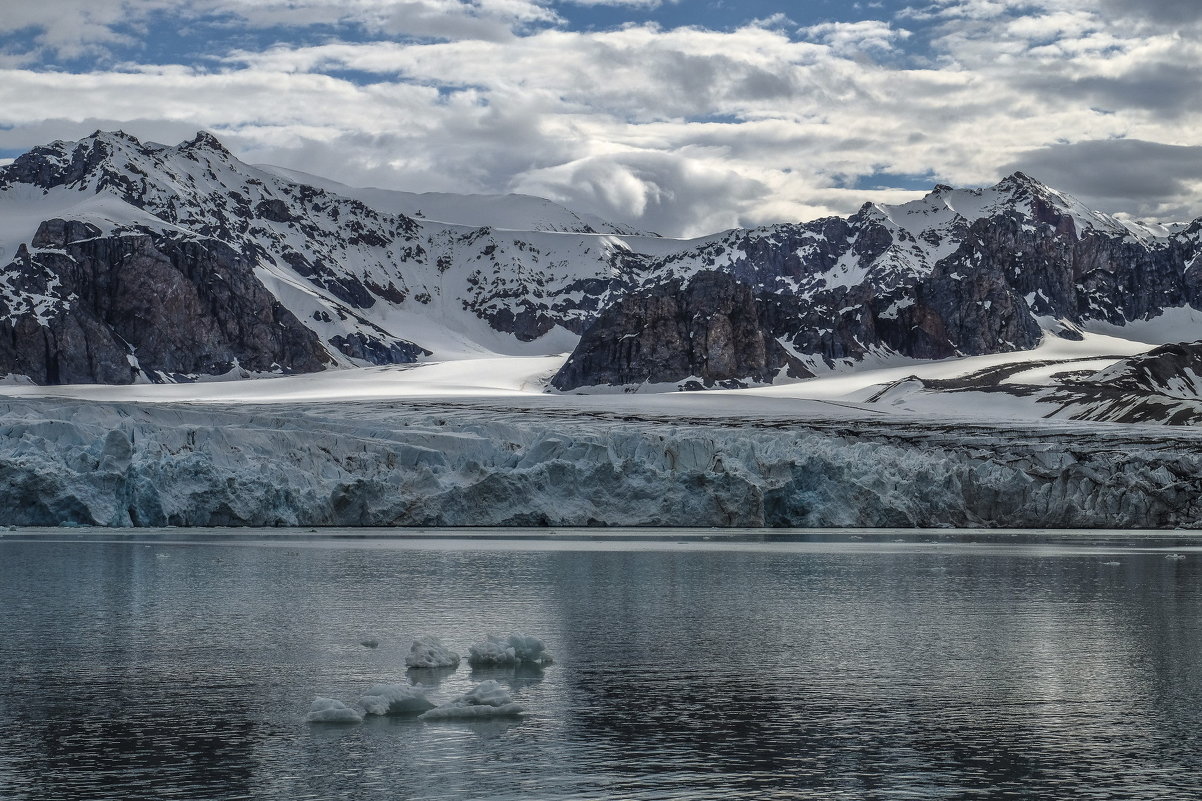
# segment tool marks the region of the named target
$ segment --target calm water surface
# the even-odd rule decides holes
[[[989,543],[962,536],[879,533],[858,541],[701,541],[477,540],[221,537],[178,531],[134,535],[7,532],[0,540],[0,799],[622,799],[1199,799],[1202,794],[1202,551],[1188,540],[1029,536]],[[456,672],[419,678],[447,699],[484,678],[498,678],[531,713],[517,723],[431,724],[382,718],[346,728],[305,724],[309,702],[319,693],[353,703],[371,683],[406,681],[402,660],[412,638],[430,632],[461,652],[485,634],[524,631],[546,639],[558,663],[538,674]]]

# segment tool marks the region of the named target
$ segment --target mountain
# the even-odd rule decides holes
[[[957,190],[941,185],[919,200],[896,206],[867,204],[851,217],[732,231],[658,260],[641,276],[639,286],[600,314],[551,385],[562,392],[597,385],[732,386],[846,368],[871,360],[901,357],[933,359],[1031,349],[1047,335],[1079,338],[1081,330],[1125,328],[1157,317],[1169,309],[1202,305],[1202,272],[1198,268],[1202,221],[1168,227],[1129,223],[1087,209],[1078,201],[1018,172],[987,189]],[[727,332],[736,328],[765,347],[732,360]],[[673,330],[677,344],[665,356],[664,330]],[[739,303],[714,306],[715,296],[740,297]],[[1180,339],[1198,338],[1202,331],[1181,331]],[[765,361],[760,350],[775,354]]]
[[[24,376],[37,384],[167,382],[487,356],[539,356],[572,352],[550,384],[559,392],[729,387],[780,382],[908,359],[937,359],[1031,349],[1050,336],[1072,338],[1093,330],[1128,337],[1156,326],[1168,310],[1202,307],[1202,222],[1165,226],[1127,222],[1095,211],[1019,172],[984,190],[938,187],[921,199],[896,206],[869,204],[848,216],[730,231],[690,241],[668,239],[597,219],[531,196],[458,196],[357,188],[290,170],[245,164],[207,132],[173,146],[141,141],[121,132],[98,132],[77,142],[54,142],[31,150],[0,170],[0,375]],[[1162,328],[1144,342],[1199,341],[1202,331],[1192,325]]]
[[[173,381],[231,373],[311,371],[336,366],[405,363],[432,356],[540,353],[569,350],[613,290],[623,291],[649,259],[631,248],[642,241],[652,250],[673,246],[652,235],[616,236],[621,227],[583,218],[545,201],[465,198],[462,206],[473,220],[507,205],[509,222],[531,224],[528,232],[416,218],[401,212],[403,194],[312,185],[242,163],[207,132],[173,147],[141,141],[121,132],[98,132],[82,140],[33,148],[0,171],[0,374],[23,375],[38,383]],[[453,197],[438,197],[445,210],[456,206]],[[336,192],[341,188],[379,205]]]
[[[544,198],[521,194],[469,195],[436,192],[416,193],[375,188],[354,187],[301,171],[270,165],[255,165],[260,169],[295,183],[321,188],[338,195],[358,200],[376,210],[415,218],[471,227],[489,227],[506,230],[617,235],[621,236],[654,237],[658,235],[627,225],[612,223],[594,215],[573,211]]]

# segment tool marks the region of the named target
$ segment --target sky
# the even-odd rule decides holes
[[[1104,211],[1163,221],[1202,217],[1202,3],[1197,0],[799,0],[0,0],[0,161],[39,144],[117,128],[149,141],[175,143],[209,129],[243,160],[281,165],[354,184],[418,191],[529,193],[669,235],[698,235],[727,228],[850,213],[867,201],[896,202],[917,197],[937,183],[981,187],[1019,169]]]

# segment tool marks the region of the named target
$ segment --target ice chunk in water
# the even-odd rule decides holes
[[[505,640],[490,635],[485,640],[470,647],[469,663],[474,667],[493,667],[512,666],[522,662],[540,665],[547,665],[553,662],[550,654],[545,651],[545,646],[542,640],[536,637],[520,634],[512,634]]]
[[[524,708],[514,702],[510,695],[495,681],[490,680],[481,683],[464,695],[419,716],[421,720],[466,720],[488,718],[517,717],[524,713]]]
[[[405,659],[406,665],[413,668],[436,668],[457,667],[460,661],[459,654],[449,650],[435,636],[423,636],[413,642],[410,652]]]
[[[490,636],[485,640],[470,647],[470,654],[468,660],[472,666],[489,667],[512,665],[516,663],[516,651],[496,637]]]
[[[306,722],[313,723],[337,723],[346,724],[363,722],[363,715],[359,711],[346,705],[338,700],[319,696],[315,698],[311,705],[310,711],[306,718]]]
[[[434,708],[435,704],[428,700],[426,696],[428,689],[419,685],[386,684],[373,686],[359,700],[369,715],[413,716]]]
[[[520,634],[511,634],[508,639],[508,645],[514,650],[517,661],[543,665],[551,664],[553,660],[546,650],[543,641],[536,637]]]

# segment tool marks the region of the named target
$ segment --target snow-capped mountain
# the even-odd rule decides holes
[[[1202,221],[1176,225],[1136,224],[1094,211],[1019,172],[984,190],[938,187],[921,199],[895,206],[867,204],[851,216],[725,232],[687,242],[640,232],[527,196],[456,196],[355,188],[303,173],[242,163],[206,132],[173,147],[141,141],[126,134],[98,132],[82,140],[38,146],[0,170],[0,372],[46,383],[169,381],[228,374],[295,372],[487,355],[536,356],[573,352],[552,383],[561,392],[599,386],[685,388],[771,383],[902,359],[933,359],[1031,349],[1048,336],[1146,331],[1167,310],[1202,306],[1202,276],[1196,268]],[[1202,340],[1202,330],[1163,328],[1145,342]]]
[[[898,356],[932,359],[1030,349],[1049,333],[1073,338],[1083,329],[1121,329],[1159,316],[1167,309],[1202,305],[1202,273],[1197,268],[1202,221],[1169,227],[1129,223],[1089,210],[1078,201],[1018,172],[987,189],[957,190],[940,185],[922,199],[896,206],[867,204],[851,217],[732,231],[660,259],[641,278],[640,287],[612,304],[590,329],[552,384],[561,391],[596,385],[769,383],[783,376],[808,375]],[[1202,331],[1181,331],[1167,341],[1202,338]]]
[[[416,218],[401,212],[416,196],[365,189],[338,194],[339,185],[315,186],[240,162],[208,133],[174,146],[140,142],[128,134],[98,132],[78,142],[57,142],[31,150],[0,170],[0,350],[0,372],[27,376],[40,383],[170,380],[232,371],[309,371],[337,365],[403,363],[430,356],[451,357],[467,353],[542,353],[569,350],[612,290],[625,288],[647,259],[631,249],[643,240],[653,249],[672,246],[651,235],[616,236],[621,227],[586,219],[539,199],[464,198],[459,216],[449,221]],[[495,212],[505,223],[530,225],[530,231],[460,224]],[[424,205],[441,212],[455,208],[454,198],[443,195]]]
[[[295,183],[321,188],[341,196],[358,200],[376,210],[415,218],[471,227],[489,227],[505,230],[618,235],[623,236],[652,237],[657,235],[628,225],[617,224],[587,213],[576,212],[544,198],[522,194],[472,195],[433,192],[417,193],[368,187],[356,187],[304,172],[271,165],[255,165],[260,169]]]

